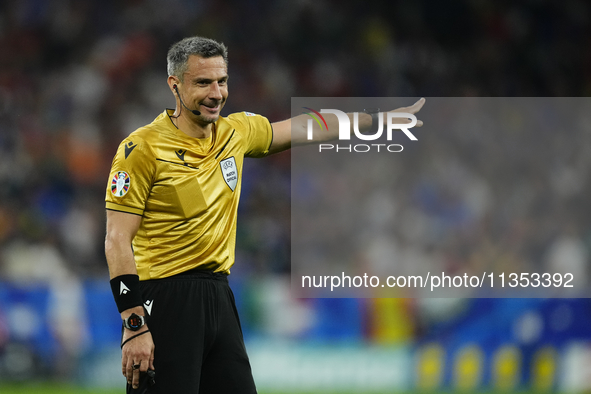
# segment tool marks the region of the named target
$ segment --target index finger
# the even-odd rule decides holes
[[[425,98],[421,98],[416,102],[412,105],[408,107],[404,107],[394,110],[394,112],[405,112],[413,114],[417,113],[422,108],[426,101]]]
[[[132,385],[133,389],[137,389],[139,387],[140,381],[140,369],[142,368],[142,364],[144,365],[148,363],[143,362],[143,364],[141,361],[137,363],[140,365],[136,368],[134,367],[136,366],[132,366]],[[147,366],[143,369],[147,370]]]

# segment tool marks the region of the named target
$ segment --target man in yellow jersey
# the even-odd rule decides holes
[[[122,372],[128,381],[127,392],[168,394],[185,393],[256,393],[233,296],[226,279],[234,262],[237,214],[244,157],[261,157],[288,149],[294,144],[306,143],[306,115],[271,124],[265,117],[245,112],[220,117],[220,113],[228,97],[227,49],[223,44],[202,37],[191,37],[174,44],[168,52],[168,84],[177,101],[175,110],[166,110],[151,123],[130,134],[120,145],[113,161],[106,194],[107,228],[105,248],[113,293],[123,322],[122,347]],[[360,116],[360,128],[368,130],[373,122],[370,115]],[[412,106],[397,111],[416,113],[423,105],[423,99]],[[326,118],[330,130],[337,130],[337,119]],[[331,139],[337,136],[325,135],[323,139]]]

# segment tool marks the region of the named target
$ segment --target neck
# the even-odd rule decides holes
[[[194,114],[183,108],[177,105],[174,113],[171,117],[172,121],[180,131],[191,137],[203,139],[204,138],[208,138],[211,134],[213,126],[212,123],[201,123]]]

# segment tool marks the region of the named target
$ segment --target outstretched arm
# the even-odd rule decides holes
[[[322,130],[318,124],[313,123],[314,140],[307,140],[307,120],[310,118],[306,115],[300,115],[283,121],[272,123],[273,131],[273,141],[270,148],[270,154],[277,153],[289,149],[293,146],[307,144],[313,142],[320,142],[332,140],[338,138],[338,120],[336,116],[328,114],[325,118],[327,125],[327,130]],[[426,100],[422,98],[410,106],[396,109],[388,112],[403,112],[413,114],[419,112]],[[369,114],[359,113],[359,128],[361,132],[370,130],[372,122],[372,118]],[[348,114],[351,124],[353,124],[353,113]],[[416,127],[422,126],[423,122],[418,119]],[[405,121],[401,120],[401,123]]]

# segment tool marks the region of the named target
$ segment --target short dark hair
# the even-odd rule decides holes
[[[181,79],[188,67],[187,62],[190,55],[196,55],[205,58],[209,58],[218,56],[222,56],[227,66],[228,60],[227,48],[224,44],[208,38],[196,36],[186,38],[172,45],[169,50],[167,56],[167,70],[169,76],[175,76]]]

